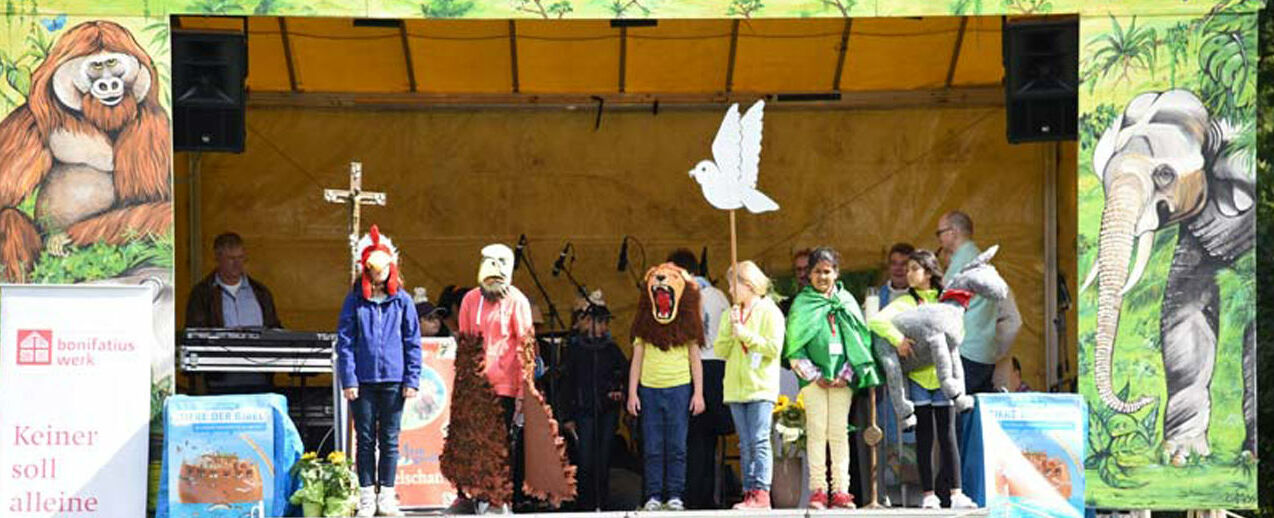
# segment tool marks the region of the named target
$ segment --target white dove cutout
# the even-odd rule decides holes
[[[779,205],[757,189],[758,170],[761,147],[764,100],[758,100],[741,118],[737,103],[732,105],[725,116],[712,144],[713,160],[700,161],[688,174],[700,184],[704,196],[711,205],[721,210],[734,210],[742,207],[753,213],[761,213],[780,209]]]

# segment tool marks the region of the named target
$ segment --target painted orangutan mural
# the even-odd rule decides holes
[[[9,282],[23,283],[43,251],[55,256],[68,254],[70,247],[81,247],[100,242],[115,245],[131,240],[170,233],[172,216],[170,178],[171,145],[168,117],[159,102],[156,70],[151,58],[124,27],[109,21],[90,21],[63,32],[31,77],[27,100],[0,123],[0,213],[0,275]],[[23,211],[18,206],[35,194],[34,215]]]

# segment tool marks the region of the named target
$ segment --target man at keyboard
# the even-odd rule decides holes
[[[254,279],[249,278],[245,271],[247,256],[243,240],[237,233],[229,232],[216,236],[213,246],[217,269],[192,288],[187,304],[185,324],[186,328],[283,328],[282,324],[277,316],[272,295],[264,285]],[[269,392],[272,388],[270,375],[261,373],[225,373],[221,374],[209,374],[206,379],[210,393],[244,393]]]

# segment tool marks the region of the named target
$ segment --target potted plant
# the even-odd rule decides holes
[[[305,517],[340,516],[351,516],[357,504],[358,481],[356,476],[347,463],[343,452],[337,451],[330,454],[324,462],[318,459],[317,452],[306,452],[292,470],[293,475],[300,479],[301,487],[291,495],[290,502],[294,505],[300,505]]]
[[[775,460],[771,495],[774,508],[795,508],[799,506],[806,482],[803,470],[802,458],[804,454],[806,442],[805,421],[805,408],[803,397],[799,396],[794,402],[786,396],[780,396],[772,412],[772,441]]]

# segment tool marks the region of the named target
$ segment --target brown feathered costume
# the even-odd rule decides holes
[[[490,383],[483,372],[484,351],[480,337],[460,334],[457,338],[454,389],[446,440],[440,461],[442,474],[458,489],[473,499],[486,501],[499,505],[510,502],[513,488],[509,472],[507,435],[503,420],[503,412]]]
[[[693,343],[705,347],[703,322],[700,313],[700,288],[691,275],[683,269],[671,263],[666,263],[650,268],[645,275],[645,291],[639,299],[638,308],[631,330],[632,336],[664,350]]]

